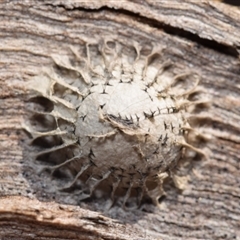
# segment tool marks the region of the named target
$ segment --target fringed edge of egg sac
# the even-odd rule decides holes
[[[23,128],[32,135],[31,145],[34,147],[37,172],[40,176],[44,172],[50,173],[49,187],[47,191],[70,195],[72,191],[76,192],[77,201],[91,197],[94,192],[97,197],[103,196],[103,191],[109,192],[109,197],[112,201],[110,205],[117,202],[119,187],[122,181],[121,170],[110,166],[108,170],[96,176],[91,176],[91,168],[97,168],[94,162],[94,152],[90,149],[87,162],[84,159],[84,164],[79,164],[83,158],[81,148],[79,148],[79,139],[75,134],[76,122],[79,117],[77,110],[84,99],[92,93],[88,89],[96,84],[97,78],[104,82],[104,86],[111,85],[108,81],[123,47],[128,45],[107,39],[97,43],[99,52],[93,52],[101,55],[103,61],[93,66],[90,51],[90,44],[86,44],[84,57],[80,55],[77,49],[71,48],[75,63],[68,57],[53,56],[54,67],[42,68],[41,73],[26,83],[29,96],[28,110],[31,114],[28,120],[23,124]],[[198,97],[204,91],[199,85],[200,77],[195,72],[188,72],[173,76],[167,70],[175,65],[168,60],[162,61],[163,49],[154,48],[146,56],[142,56],[142,49],[138,43],[133,42],[129,51],[125,50],[126,55],[134,51],[135,57],[130,61],[133,66],[139,64],[141,71],[138,76],[142,75],[141,83],[147,87],[153,86],[160,87],[156,91],[161,99],[169,95],[176,104],[175,108],[167,109],[167,113],[181,112],[183,124],[181,128],[182,138],[174,140],[174,144],[180,146],[181,150],[180,159],[192,159],[196,153],[208,158],[206,151],[197,146],[200,140],[208,141],[208,137],[198,129],[197,119],[201,117],[200,113],[208,107],[209,102]],[[175,171],[179,158],[162,171],[149,178],[147,174],[140,172],[132,166],[134,174],[127,181],[128,187],[121,191],[121,202],[124,208],[140,206],[145,197],[149,197],[155,205],[159,205],[159,198],[165,194],[163,187],[164,182],[168,177],[172,178],[177,188],[184,189],[187,177],[179,177]],[[103,114],[99,108],[99,120],[110,125],[118,125],[115,130],[96,136],[90,134],[88,138],[109,139],[113,138],[118,131],[125,131],[124,134],[131,134],[129,129],[124,130],[115,122],[116,118]],[[157,69],[152,77],[148,70],[149,66]],[[163,87],[159,86],[158,77],[163,76]],[[152,118],[149,114],[145,112],[145,118]],[[110,186],[107,191],[105,187],[106,181]],[[82,88],[75,83],[80,81]],[[114,49],[109,45],[114,44]],[[191,124],[192,119],[195,119],[193,124]],[[139,81],[129,77],[133,81]],[[94,80],[91,79],[94,74]],[[141,148],[138,153],[141,154]],[[198,107],[199,111],[195,111]]]

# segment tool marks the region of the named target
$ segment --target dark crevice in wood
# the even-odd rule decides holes
[[[166,24],[157,20],[141,16],[140,14],[136,13],[123,9],[113,9],[106,6],[102,7],[98,9],[88,9],[81,7],[77,7],[69,8],[66,6],[62,4],[54,5],[50,4],[46,4],[47,6],[63,8],[67,11],[82,11],[91,13],[95,13],[103,11],[109,12],[115,15],[117,15],[122,14],[130,17],[136,21],[142,23],[142,24],[146,24],[154,28],[161,29],[166,33],[175,36],[189,40],[205,47],[216,51],[222,54],[228,55],[233,57],[238,59],[239,55],[238,46],[236,46],[236,48],[222,44],[213,40],[206,39],[202,38],[196,34],[190,32],[183,29],[174,27]]]
[[[238,0],[223,0],[224,3],[235,6],[240,6],[240,1]]]

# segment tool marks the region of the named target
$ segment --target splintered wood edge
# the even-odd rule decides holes
[[[94,1],[62,0],[46,0],[46,3],[53,7],[62,6],[67,9],[72,10],[80,8],[83,8],[91,10],[96,9],[98,10],[104,7],[108,8],[113,11],[121,10],[126,11],[126,13],[134,16],[146,18],[149,20],[156,21],[159,25],[163,24],[178,29],[185,29],[183,30],[198,36],[203,39],[216,41],[218,43],[226,45],[235,48],[240,45],[239,39],[240,33],[238,30],[239,26],[234,24],[230,24],[229,19],[226,21],[227,16],[231,16],[232,21],[239,22],[240,18],[240,8],[222,2],[222,0],[209,0],[193,1],[189,0],[184,2],[184,3],[179,0],[165,1],[152,1],[146,0],[141,3],[134,1],[127,0],[115,1],[110,0]],[[188,15],[172,14],[176,9],[180,12],[188,12]],[[198,9],[207,10],[205,14],[200,13]],[[230,32],[233,34],[222,34],[222,31]],[[169,13],[167,9],[172,9],[173,12]],[[191,7],[194,2],[195,8]],[[212,27],[209,23],[215,24]],[[197,25],[202,27],[196,28]]]
[[[52,202],[41,202],[35,199],[30,199],[26,197],[16,196],[0,198],[0,237],[11,237],[18,237],[20,233],[22,237],[26,237],[23,239],[33,239],[28,237],[30,235],[35,236],[34,239],[42,238],[40,239],[48,239],[49,236],[53,237],[54,236],[61,237],[61,239],[85,239],[83,240],[92,239],[134,239],[134,234],[136,237],[136,233],[132,232],[123,225],[112,219],[105,217],[99,213],[83,209],[77,206],[74,206],[59,204]],[[15,232],[15,236],[11,235]]]

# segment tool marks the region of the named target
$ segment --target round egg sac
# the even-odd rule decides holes
[[[175,73],[175,66],[169,59],[163,59],[163,49],[154,47],[149,50],[135,42],[131,44],[109,39],[104,39],[97,42],[85,44],[82,48],[70,48],[68,56],[52,55],[53,63],[51,67],[42,69],[42,72],[27,83],[33,105],[29,121],[25,124],[25,128],[32,136],[32,144],[35,148],[35,160],[41,168],[41,173],[46,172],[55,184],[49,186],[49,191],[76,192],[79,200],[95,196],[99,197],[106,196],[114,202],[119,202],[125,207],[134,205],[139,206],[146,199],[150,199],[154,204],[158,204],[158,200],[163,194],[163,184],[166,178],[170,176],[176,180],[174,171],[179,161],[185,157],[187,151],[202,153],[194,144],[194,130],[188,120],[194,107],[202,101],[195,97],[198,93],[199,75],[189,72]]]

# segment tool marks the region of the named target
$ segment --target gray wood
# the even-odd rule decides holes
[[[1,1],[0,6],[0,152],[0,239],[170,239],[240,239],[240,118],[240,64],[239,60],[240,42],[240,9],[217,1],[174,0],[170,1],[84,1],[33,1]],[[200,123],[202,131],[212,138],[202,147],[210,154],[208,159],[192,162],[191,167],[187,174],[189,180],[184,191],[180,192],[170,183],[166,185],[167,196],[162,201],[159,210],[150,205],[144,205],[145,211],[136,210],[127,213],[117,205],[104,213],[104,202],[100,200],[80,203],[80,206],[71,205],[71,198],[55,199],[45,193],[39,177],[31,166],[33,150],[29,147],[30,137],[21,127],[28,117],[25,107],[27,96],[24,84],[33,76],[41,72],[42,67],[53,65],[51,54],[66,56],[70,54],[70,46],[79,47],[86,41],[106,35],[115,36],[126,41],[133,38],[144,46],[166,46],[164,57],[171,60],[182,69],[190,68],[202,76],[200,84],[205,91],[205,98],[210,99],[211,105],[202,116]]]

